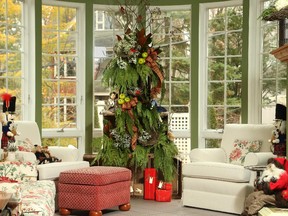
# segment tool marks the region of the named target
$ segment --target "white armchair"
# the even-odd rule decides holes
[[[270,144],[268,140],[271,138],[272,131],[274,127],[273,125],[247,124],[227,124],[224,130],[220,148],[200,149],[199,148],[191,150],[190,155],[191,163],[183,164],[183,194],[182,198],[184,206],[188,206],[209,209],[219,211],[239,214],[243,211],[245,198],[252,192],[254,188],[253,184],[255,179],[255,174],[245,168],[245,166],[256,165],[266,165],[269,158],[274,157],[270,150]],[[241,139],[239,146],[245,146],[251,144],[249,151],[254,147],[254,143],[262,142],[259,152],[250,152],[240,160],[230,161],[238,157],[237,151],[232,152],[235,148],[234,143]]]
[[[49,148],[50,154],[62,160],[62,162],[58,162],[45,164],[41,164],[37,166],[39,180],[48,179],[54,180],[59,177],[60,172],[72,169],[82,168],[91,166],[88,161],[83,161],[83,155],[81,155],[78,149],[74,147],[62,147],[54,146]],[[41,138],[39,129],[37,123],[33,121],[18,121],[14,123],[17,124],[17,129],[20,135],[15,137],[16,140],[25,140],[27,137],[34,144],[41,145]],[[25,159],[31,161],[36,160],[35,154],[31,152],[17,152],[22,154]]]

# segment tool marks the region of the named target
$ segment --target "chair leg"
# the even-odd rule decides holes
[[[102,211],[101,210],[99,211],[91,211],[89,212],[89,216],[102,216]]]
[[[119,206],[119,210],[124,211],[129,211],[131,207],[131,204],[129,203],[125,204]]]
[[[60,215],[70,215],[71,213],[68,209],[62,208],[60,208],[59,211]]]

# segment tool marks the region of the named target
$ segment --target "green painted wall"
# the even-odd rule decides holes
[[[191,22],[192,27],[191,36],[191,108],[190,106],[191,114],[191,145],[193,149],[198,146],[198,99],[199,91],[198,93],[199,84],[198,82],[199,78],[198,71],[199,65],[198,48],[199,32],[198,34],[199,24],[199,3],[219,2],[219,0],[177,0],[179,1],[171,0],[150,0],[151,5],[191,5],[192,9]],[[85,153],[91,153],[92,151],[91,144],[93,132],[93,80],[91,79],[93,72],[93,27],[93,4],[111,5],[115,4],[119,1],[105,0],[63,0],[61,1],[72,2],[85,3],[86,7],[86,72],[85,74],[86,78],[86,89],[85,93],[86,101],[85,107],[86,111],[85,119],[86,125],[85,131],[86,139],[85,144],[86,142]],[[243,78],[242,89],[243,89],[242,96],[242,122],[246,123],[248,119],[248,103],[247,105],[248,97],[248,49],[249,17],[249,0],[243,0],[244,11],[243,24],[243,57],[242,74]],[[37,100],[36,105],[36,122],[41,125],[41,56],[41,1],[36,0],[36,69],[37,73],[36,78],[36,89],[37,91],[36,96]]]
[[[35,91],[36,89],[35,96],[36,99],[35,104],[36,108],[34,109],[36,110],[35,115],[35,120],[40,128],[42,128],[42,89],[41,85],[42,81],[42,55],[41,57],[42,49],[42,35],[38,32],[42,32],[42,24],[41,20],[42,12],[42,6],[41,1],[35,1],[35,25],[36,29],[35,42],[35,53],[36,51],[35,60],[35,69],[36,73],[35,82],[36,80],[35,87]]]

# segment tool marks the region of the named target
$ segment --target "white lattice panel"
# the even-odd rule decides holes
[[[188,130],[190,129],[189,120],[189,113],[173,113],[171,116],[171,121],[170,126],[171,130]]]
[[[190,148],[191,150],[190,138],[176,138],[175,137],[174,142],[176,145],[178,149],[179,153],[179,158],[182,162],[183,163],[188,163],[190,161],[189,156]]]
[[[179,159],[183,162],[181,163],[186,163],[190,161],[189,157],[190,149],[191,149],[190,128],[189,113],[173,113],[171,116],[170,128],[174,133],[175,137],[174,142],[176,145],[178,149],[179,153]]]

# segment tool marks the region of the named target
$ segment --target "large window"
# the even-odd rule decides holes
[[[81,4],[54,3],[51,5],[48,0],[42,7],[42,123],[44,140],[42,141],[47,145],[57,145],[66,146],[70,144],[78,147],[78,140],[83,138],[84,112],[84,100],[83,95],[85,71],[83,50],[84,44],[84,34],[83,36],[84,23],[80,15],[80,10],[84,11]]]
[[[16,103],[16,119],[22,119],[22,100],[25,95],[24,91],[22,91],[23,86],[24,74],[24,28],[23,5],[23,1],[0,0],[0,63],[0,95],[7,92],[9,93],[17,98]]]
[[[269,53],[279,47],[279,21],[261,21],[261,30],[262,42],[261,46],[262,50],[260,50],[261,57],[260,62],[260,78],[262,93],[262,114],[261,119],[262,123],[271,123],[275,118],[275,108],[277,103],[286,105],[287,71],[287,63],[282,63]],[[267,1],[262,1],[262,10],[266,8],[270,3]]]
[[[226,124],[231,123],[241,123],[241,100],[242,78],[242,34],[243,12],[243,7],[238,4],[243,1],[233,1],[215,5],[211,4],[202,4],[200,13],[203,14],[200,19],[204,26],[203,35],[200,39],[200,51],[204,61],[200,63],[200,74],[202,81],[200,84],[200,113],[201,119],[200,138],[201,144],[207,147],[217,147],[221,137],[220,133]]]

